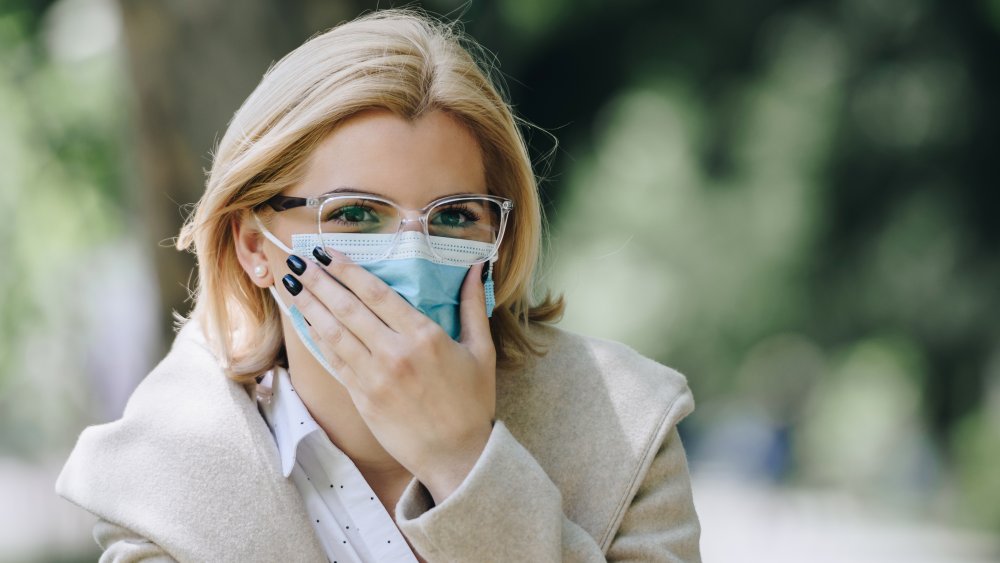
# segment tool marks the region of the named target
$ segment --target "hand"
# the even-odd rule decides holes
[[[298,260],[307,266],[300,276],[303,288],[292,301],[310,322],[310,334],[341,379],[370,430],[386,451],[424,484],[439,504],[463,481],[482,452],[491,432],[495,413],[495,352],[485,311],[485,297],[481,280],[482,264],[471,267],[461,287],[460,313],[461,331],[459,342],[454,341],[443,329],[412,306],[375,275],[340,256],[328,265]]]

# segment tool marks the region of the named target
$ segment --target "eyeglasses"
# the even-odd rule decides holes
[[[458,265],[470,265],[486,261],[494,256],[503,237],[509,213],[514,208],[514,201],[500,196],[471,194],[449,196],[433,201],[420,210],[406,209],[387,199],[365,193],[340,192],[313,198],[291,197],[278,194],[264,203],[277,212],[303,207],[316,209],[317,233],[322,244],[346,254],[354,262],[371,262],[387,258],[402,240],[412,240],[412,237],[402,236],[408,224],[418,223],[421,227],[432,257],[442,262]]]

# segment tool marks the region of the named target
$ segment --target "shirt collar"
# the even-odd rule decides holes
[[[309,435],[320,429],[295,391],[288,373],[283,367],[277,366],[268,372],[258,386],[258,397],[264,417],[272,431],[280,456],[283,474],[287,479],[294,467],[299,444]]]

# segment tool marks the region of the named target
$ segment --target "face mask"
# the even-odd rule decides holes
[[[441,326],[456,341],[460,335],[459,306],[460,289],[469,267],[440,263],[431,252],[425,235],[420,232],[407,231],[399,234],[400,240],[387,258],[377,261],[358,264],[387,284],[413,306]],[[328,246],[334,248],[353,260],[370,259],[365,251],[373,245],[384,246],[384,238],[395,236],[380,234],[324,234],[321,242],[319,234],[296,234],[292,236],[293,249],[290,249],[261,224],[258,218],[258,225],[265,237],[287,253],[313,259],[312,250],[317,246]],[[305,318],[295,306],[286,306],[272,285],[269,289],[281,309],[291,320],[297,334],[319,363],[335,377],[339,378],[320,353],[318,346],[309,335]],[[480,256],[492,246],[484,243],[465,241],[457,243],[452,239],[448,257]],[[495,255],[489,260],[487,280],[484,284],[487,316],[491,316],[495,301],[492,271]]]

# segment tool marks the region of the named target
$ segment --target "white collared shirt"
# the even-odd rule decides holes
[[[389,514],[351,459],[329,440],[328,436],[314,420],[294,390],[288,372],[282,367],[278,366],[267,373],[259,385],[258,401],[277,444],[284,476],[290,477],[303,498],[310,520],[330,562],[334,563],[417,562],[415,556]]]

